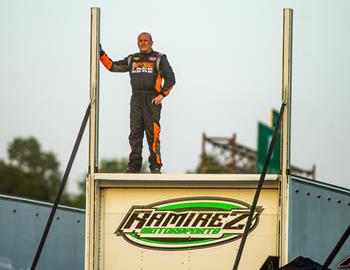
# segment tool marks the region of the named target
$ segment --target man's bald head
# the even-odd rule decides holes
[[[137,38],[139,41],[139,38],[143,35],[149,36],[148,37],[153,43],[153,40],[151,34],[147,32],[143,32],[139,34]]]
[[[153,42],[152,37],[149,33],[145,32],[143,32],[138,35],[137,42],[139,49],[142,54],[148,54],[152,52],[152,48]]]

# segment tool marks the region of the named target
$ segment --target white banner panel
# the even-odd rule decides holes
[[[171,187],[159,188],[155,187],[147,188],[146,184],[144,188],[136,187],[107,187],[101,188],[100,199],[100,215],[99,224],[100,228],[99,247],[99,269],[128,270],[140,269],[145,270],[186,270],[191,269],[206,270],[231,270],[249,212],[255,189],[234,187],[229,188]],[[278,230],[278,188],[269,188],[262,191],[240,265],[240,269],[259,269],[268,256],[277,256]]]

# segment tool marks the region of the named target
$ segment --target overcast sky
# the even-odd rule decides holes
[[[161,123],[161,146],[164,172],[181,173],[195,168],[199,161],[202,133],[206,132],[208,136],[231,136],[236,132],[238,143],[257,149],[257,121],[268,123],[270,108],[279,109],[281,104],[282,30],[283,8],[289,7],[294,9],[292,97],[292,135],[291,150],[292,164],[307,169],[316,163],[318,180],[350,188],[350,183],[348,175],[350,126],[347,118],[350,114],[350,78],[349,73],[350,49],[350,0],[269,1],[254,0],[248,1],[219,0],[215,1],[167,1],[155,0],[147,1],[49,1],[1,0],[0,17],[0,71],[1,77],[0,100],[1,133],[0,138],[0,159],[5,159],[8,144],[16,137],[36,136],[45,151],[53,151],[57,156],[64,172],[89,99],[90,6],[101,7],[101,44],[111,58],[117,61],[137,51],[136,38],[139,32],[148,31],[153,35],[155,50],[165,53],[176,74],[177,84],[169,96],[164,101]],[[128,157],[129,151],[128,138],[129,128],[129,101],[131,93],[128,74],[110,73],[102,65],[100,76],[100,158]],[[77,191],[76,180],[82,179],[87,170],[88,152],[87,129],[69,180],[69,191]],[[148,151],[144,151],[144,159],[148,158]]]

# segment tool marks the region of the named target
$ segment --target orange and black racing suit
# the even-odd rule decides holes
[[[158,105],[152,104],[151,100],[160,94],[165,97],[168,95],[175,83],[175,75],[167,59],[166,55],[153,51],[149,54],[136,53],[129,56],[122,60],[113,62],[102,49],[100,55],[100,60],[107,69],[112,72],[129,72],[132,89],[132,95],[130,105],[130,130],[129,141],[131,148],[131,152],[129,156],[128,172],[140,172],[142,164],[142,145],[145,131],[150,152],[149,161],[151,171],[159,171],[162,165],[160,151],[160,142],[159,138],[160,132],[160,118],[162,105]]]

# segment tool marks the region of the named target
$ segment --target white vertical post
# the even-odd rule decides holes
[[[291,95],[292,63],[292,26],[293,10],[289,8],[283,9],[283,47],[282,80],[282,102],[286,105],[282,116],[281,131],[281,170],[280,193],[281,198],[280,217],[281,217],[280,224],[280,241],[279,245],[280,265],[285,265],[288,261],[288,188],[290,165],[290,138],[291,116]]]
[[[100,32],[100,9],[95,7],[91,9],[91,22],[90,55],[90,103],[91,107],[90,112],[89,135],[89,165],[86,186],[86,226],[85,249],[85,269],[90,270],[97,269],[96,250],[96,217],[96,191],[95,174],[98,169],[98,122],[99,100],[99,54]]]
[[[89,152],[89,173],[93,173],[97,172],[98,164],[98,123],[99,101],[99,54],[100,32],[100,8],[91,8],[91,28],[90,51],[90,100],[91,104],[90,123],[90,129]]]

